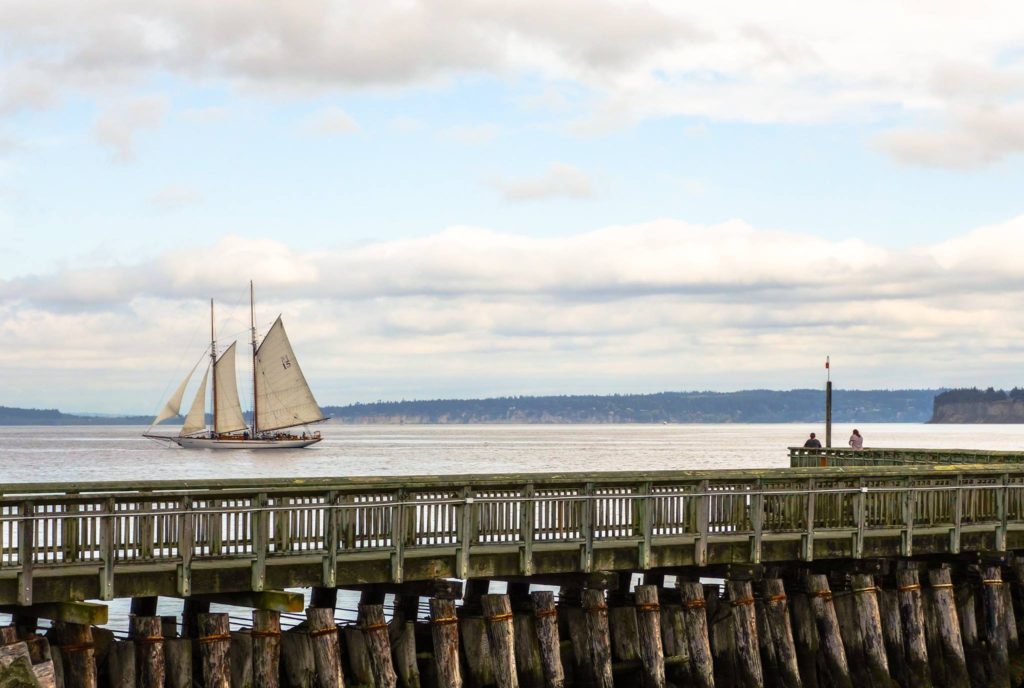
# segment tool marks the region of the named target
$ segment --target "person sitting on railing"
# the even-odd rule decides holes
[[[821,448],[822,446],[820,441],[816,438],[816,434],[812,432],[809,437],[809,439],[802,445],[806,448]]]
[[[850,438],[848,442],[849,446],[855,450],[859,450],[863,449],[863,438],[857,429],[854,429]]]

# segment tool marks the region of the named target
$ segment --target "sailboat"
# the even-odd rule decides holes
[[[237,449],[302,448],[322,440],[320,432],[304,431],[300,433],[291,429],[326,420],[303,375],[279,315],[261,342],[257,342],[253,288],[250,281],[250,303],[253,387],[252,425],[247,424],[241,408],[236,379],[236,342],[232,342],[218,357],[214,325],[214,304],[211,298],[211,308],[209,360],[179,435],[174,436],[144,433],[145,438],[176,444],[184,448]],[[179,415],[186,387],[200,365],[198,361],[154,419],[150,429],[162,421]],[[212,427],[206,425],[207,382],[211,387],[209,396],[212,401]]]

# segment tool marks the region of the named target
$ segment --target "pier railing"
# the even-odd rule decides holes
[[[224,480],[130,485],[117,483],[5,485],[0,500],[0,604],[155,595],[183,595],[318,585],[329,586],[430,579],[702,566],[718,563],[872,557],[1024,547],[1024,465],[994,466],[910,466],[729,471],[279,480]]]
[[[867,466],[888,466],[950,464],[983,464],[1024,463],[1024,451],[995,451],[963,449],[866,448],[859,450],[848,448],[819,448],[789,447],[790,467]]]

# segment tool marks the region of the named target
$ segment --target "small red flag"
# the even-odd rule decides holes
[[[826,359],[825,368],[828,369],[830,368],[829,357],[826,357]]]

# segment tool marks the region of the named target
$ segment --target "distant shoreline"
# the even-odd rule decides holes
[[[587,424],[611,425],[700,424],[730,423],[747,424],[821,423],[824,412],[824,391],[819,389],[749,390],[733,392],[666,392],[650,394],[531,396],[379,402],[322,407],[333,423],[350,425]],[[833,421],[837,423],[923,423],[931,420],[935,396],[944,390],[907,389],[903,390],[835,390],[833,396]],[[54,409],[27,409],[0,407],[0,426],[57,426],[150,425],[151,416],[101,416],[85,414],[66,414]]]

